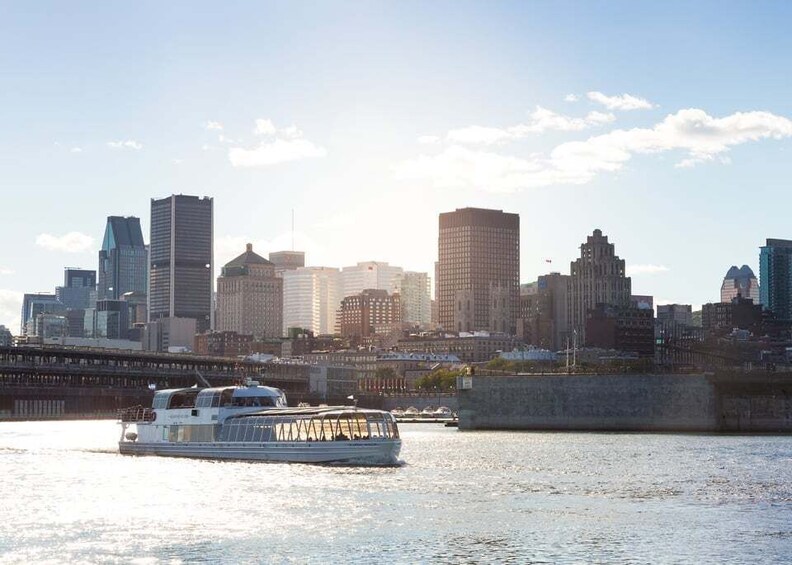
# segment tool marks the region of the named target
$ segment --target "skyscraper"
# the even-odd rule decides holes
[[[738,269],[735,265],[731,267],[724,278],[721,288],[721,302],[726,303],[731,303],[738,295],[744,298],[753,300],[755,304],[759,304],[759,284],[753,272],[749,266],[744,265]]]
[[[212,326],[213,213],[213,198],[182,195],[174,195],[160,200],[152,199],[151,206],[149,317],[152,321],[162,318],[191,318],[196,320],[197,332],[202,333]]]
[[[284,292],[284,336],[289,328],[298,327],[313,331],[315,335],[330,334],[335,332],[337,313],[342,297],[340,274],[338,268],[322,267],[303,267],[283,272]]]
[[[398,289],[402,303],[402,317],[404,322],[411,325],[416,325],[426,329],[431,323],[431,310],[430,279],[427,273],[406,271],[398,281]]]
[[[779,239],[766,239],[766,245],[760,248],[760,301],[764,308],[772,311],[778,321],[792,321],[792,241]]]
[[[592,235],[587,237],[587,241],[580,246],[580,257],[571,263],[567,297],[568,313],[568,331],[577,333],[577,344],[585,343],[586,322],[589,312],[599,304],[604,304],[609,306],[629,308],[631,304],[631,279],[626,277],[625,262],[615,254],[615,245],[608,242],[608,237],[603,235],[601,230],[595,229]]]
[[[273,263],[275,267],[275,272],[277,276],[281,277],[284,271],[297,269],[305,266],[305,252],[301,251],[278,251],[278,252],[269,252],[269,261]]]
[[[356,295],[367,289],[376,289],[385,290],[390,294],[398,289],[399,281],[404,273],[402,267],[392,266],[387,262],[367,261],[358,263],[354,266],[344,267],[341,272],[342,288],[343,297]]]
[[[148,259],[139,218],[129,217],[109,216],[107,220],[102,246],[99,254],[97,298],[101,300],[108,299],[118,300],[124,294],[128,292],[135,292],[146,293],[148,280]]]
[[[221,331],[234,331],[240,334],[251,335],[257,338],[265,338],[281,337],[283,316],[283,279],[276,276],[276,266],[253,251],[252,244],[247,244],[246,251],[225,265],[217,282],[217,309],[216,330]]]
[[[63,315],[67,308],[58,300],[56,294],[44,293],[25,293],[23,299],[21,318],[21,335],[27,335],[34,326],[36,317],[41,314],[50,314]]]
[[[464,331],[485,330],[515,334],[519,300],[520,247],[519,215],[498,210],[465,208],[439,215],[439,225],[438,306],[439,324],[447,331]]]
[[[61,303],[68,309],[73,310],[92,308],[96,300],[96,271],[70,268],[66,268],[64,272],[64,285],[56,288],[56,296]]]

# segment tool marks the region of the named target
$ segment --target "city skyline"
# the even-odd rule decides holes
[[[8,244],[0,256],[0,324],[16,328],[23,292],[52,292],[67,265],[94,269],[107,215],[138,216],[144,233],[150,232],[149,201],[172,194],[195,194],[215,198],[215,266],[225,264],[250,242],[263,253],[292,249],[291,212],[296,214],[294,249],[307,252],[307,265],[342,267],[373,259],[432,275],[437,253],[437,215],[465,206],[499,209],[521,215],[521,283],[553,271],[567,274],[586,235],[599,228],[617,243],[636,293],[653,295],[656,301],[699,305],[715,301],[728,266],[746,264],[759,274],[759,248],[767,238],[792,238],[783,213],[792,164],[783,158],[792,132],[788,53],[792,44],[783,25],[791,10],[783,5],[763,6],[667,3],[662,6],[499,4],[437,2],[431,5],[315,6],[310,10],[274,5],[230,9],[219,29],[205,4],[188,11],[180,5],[96,8],[10,4],[0,29],[4,51],[25,54],[8,62],[0,81],[3,94],[0,175],[7,213],[0,234]],[[97,26],[97,18],[119,22],[116,26]],[[678,29],[678,15],[684,6],[686,26]],[[286,42],[301,49],[279,50]]]

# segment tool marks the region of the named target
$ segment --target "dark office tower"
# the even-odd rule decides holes
[[[96,300],[96,271],[70,268],[66,268],[64,274],[64,285],[56,288],[56,295],[58,299],[67,309],[74,310],[84,309],[93,307]]]
[[[195,318],[198,334],[207,331],[212,325],[213,222],[213,198],[182,195],[174,195],[160,200],[151,200],[149,319],[153,321],[163,318]]]
[[[468,331],[485,330],[496,332],[515,333],[519,301],[520,244],[519,215],[495,210],[465,208],[439,215],[439,262],[437,272],[438,283],[439,323],[447,331]]]
[[[146,247],[144,241],[139,218],[110,216],[107,221],[102,247],[99,253],[98,286],[97,296],[99,300],[111,299],[118,300],[127,292],[147,293],[148,264]]]
[[[776,319],[782,321],[792,321],[792,241],[779,239],[766,239],[766,245],[760,248],[760,276],[759,293],[762,306],[773,313]]]

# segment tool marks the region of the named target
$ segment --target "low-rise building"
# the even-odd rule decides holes
[[[634,352],[643,357],[654,357],[654,314],[651,309],[628,306],[619,306],[604,304],[598,304],[590,310],[586,322],[586,332],[585,342],[586,346],[628,352]]]
[[[511,351],[521,343],[518,337],[505,334],[482,332],[469,333],[463,332],[459,334],[436,334],[403,338],[398,340],[398,350],[408,352],[416,352],[449,355],[455,355],[464,363],[488,362],[501,351]]]

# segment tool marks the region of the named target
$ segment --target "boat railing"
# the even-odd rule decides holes
[[[150,408],[139,406],[135,406],[122,409],[119,410],[118,417],[121,422],[150,422],[155,420],[155,416],[154,411]]]

